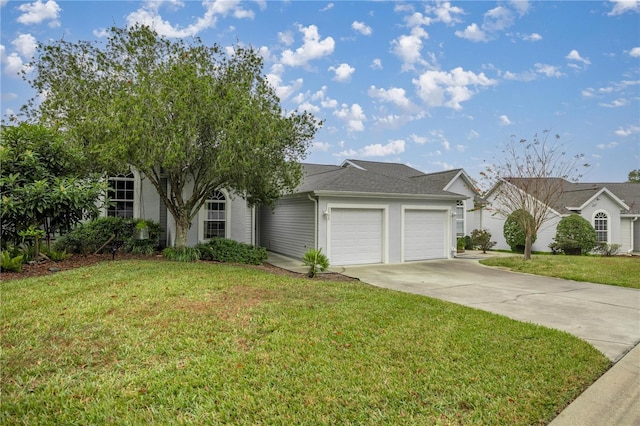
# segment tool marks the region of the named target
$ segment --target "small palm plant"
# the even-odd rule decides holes
[[[309,267],[308,277],[313,278],[317,275],[318,271],[325,271],[329,266],[329,261],[327,257],[321,252],[323,250],[321,248],[317,249],[310,249],[303,255],[302,260],[304,265]]]

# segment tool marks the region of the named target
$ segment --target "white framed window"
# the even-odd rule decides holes
[[[608,243],[609,239],[609,217],[607,213],[603,211],[599,211],[594,214],[593,223],[594,228],[596,232],[597,241],[600,242]]]
[[[131,174],[114,176],[108,178],[108,195],[110,202],[106,209],[106,215],[113,217],[133,218],[135,209],[135,178],[132,172]]]
[[[205,202],[204,207],[203,230],[202,239],[206,240],[217,237],[224,238],[226,237],[227,225],[227,201],[225,195],[220,191],[215,191]]]
[[[459,237],[465,235],[465,208],[464,201],[460,200],[456,202],[456,235]]]

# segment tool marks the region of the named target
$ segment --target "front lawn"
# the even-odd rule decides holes
[[[617,257],[550,255],[534,255],[530,261],[524,261],[523,255],[508,257],[497,257],[481,260],[480,263],[489,266],[505,267],[514,271],[560,278],[571,280],[613,285],[640,289],[640,258],[615,256]]]
[[[135,260],[110,262],[48,276],[0,283],[2,291],[1,425],[14,424],[390,424],[501,424],[520,425],[545,424],[608,368],[609,361],[589,344],[568,334],[430,298],[381,289],[356,282],[327,282],[273,275],[255,269],[200,262],[194,264]]]

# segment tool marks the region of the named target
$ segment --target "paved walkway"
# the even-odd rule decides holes
[[[640,290],[589,283],[584,283],[510,272],[482,266],[477,261],[482,255],[471,253],[459,259],[416,262],[394,265],[378,265],[335,267],[330,271],[339,272],[376,286],[429,296],[504,315],[517,320],[531,322],[566,331],[591,343],[616,364],[573,402],[552,422],[552,426],[640,425],[640,321]],[[306,272],[300,261],[270,253],[268,262],[280,267],[298,272]]]

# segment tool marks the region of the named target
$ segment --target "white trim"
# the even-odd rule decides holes
[[[598,231],[595,226],[595,222],[596,216],[597,214],[601,213],[605,214],[607,218],[607,222],[606,224],[607,228],[606,230],[607,234],[606,243],[609,244],[611,243],[611,214],[607,211],[603,209],[599,209],[595,211],[594,211],[592,215],[591,224],[594,228],[596,232],[597,235]],[[596,240],[600,243],[602,241]]]
[[[333,197],[367,198],[415,199],[424,200],[457,200],[461,199],[461,196],[468,200],[472,197],[465,197],[462,195],[442,195],[420,194],[394,193],[361,192],[336,191],[322,190],[310,191],[314,196]]]
[[[331,258],[331,217],[332,209],[351,209],[374,210],[382,210],[383,219],[382,220],[382,263],[384,264],[388,263],[388,249],[389,243],[388,232],[389,228],[388,223],[388,212],[389,206],[384,204],[353,204],[327,203],[327,210],[328,213],[327,218],[327,257]]]
[[[225,238],[230,238],[231,224],[231,199],[229,194],[227,190],[223,189],[217,189],[225,196]],[[204,238],[204,222],[206,218],[206,206],[208,198],[206,198],[202,206],[198,212],[197,219],[198,217],[198,242],[205,242],[210,240]]]
[[[347,165],[354,167],[357,169],[365,171],[367,170],[361,166],[358,165],[349,160],[344,160],[340,167],[344,167]]]
[[[406,210],[420,210],[441,212],[445,214],[445,232],[443,244],[443,258],[447,259],[451,257],[452,250],[451,245],[451,240],[452,224],[451,226],[452,209],[432,206],[412,205],[403,205],[401,211],[401,251],[400,260],[403,264],[405,261],[405,231],[406,227],[405,220],[405,214]]]

